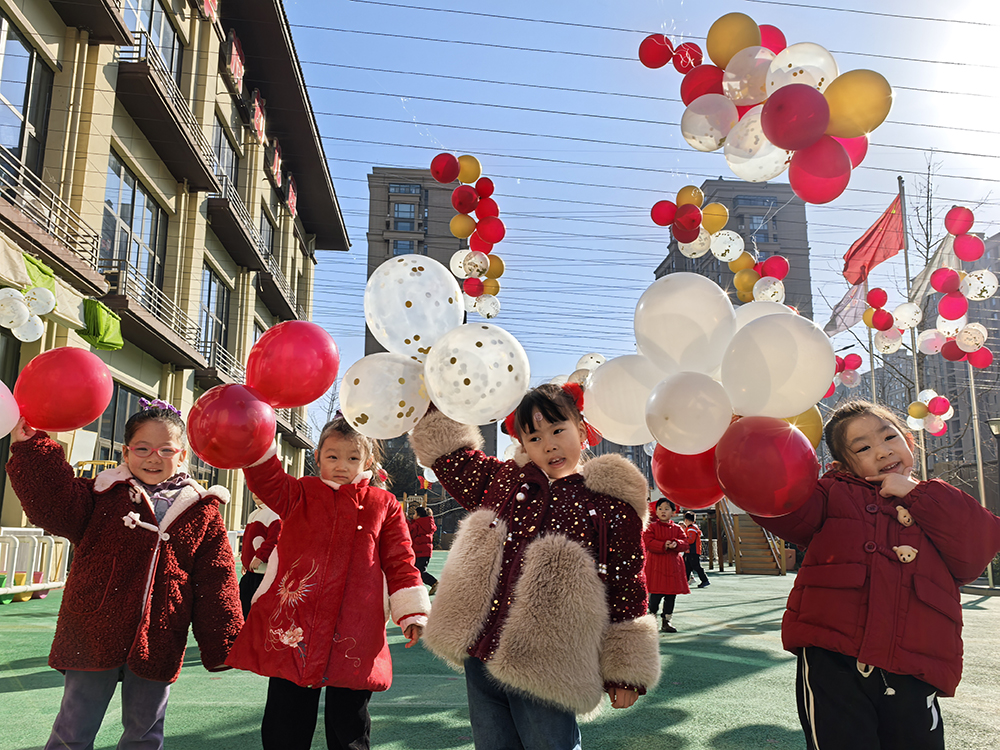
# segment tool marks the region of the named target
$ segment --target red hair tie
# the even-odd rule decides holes
[[[584,426],[586,430],[587,441],[590,446],[595,446],[600,443],[603,438],[600,432],[587,421],[583,413],[584,409],[584,390],[580,384],[569,382],[561,386],[564,392],[571,396],[579,413]]]

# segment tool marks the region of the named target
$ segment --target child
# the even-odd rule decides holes
[[[887,750],[944,749],[943,726],[936,695],[953,696],[961,676],[962,660],[960,585],[976,579],[1000,548],[1000,521],[970,496],[938,479],[922,482],[913,479],[913,438],[891,411],[868,402],[851,402],[832,412],[823,434],[834,460],[833,469],[821,478],[813,496],[798,512],[777,518],[755,518],[756,522],[794,544],[809,546],[787,603],[782,629],[783,646],[798,655],[797,699],[808,748],[877,747]]]
[[[695,513],[686,510],[683,517],[683,525],[689,546],[688,550],[684,555],[685,564],[687,576],[690,581],[691,574],[696,573],[700,580],[698,588],[708,587],[711,583],[701,565],[702,541],[702,535],[701,530],[695,522]]]
[[[253,597],[264,578],[267,568],[267,561],[278,540],[281,527],[281,519],[255,495],[252,495],[256,508],[249,516],[244,530],[241,557],[243,575],[240,581],[240,598],[244,620],[247,616]]]
[[[245,625],[226,663],[270,678],[261,731],[264,750],[310,748],[317,718],[321,687],[326,687],[325,722],[328,748],[368,748],[370,731],[369,702],[372,692],[385,690],[391,685],[392,671],[385,625],[389,615],[382,597],[387,585],[390,612],[412,645],[420,638],[430,602],[417,572],[401,505],[392,494],[370,483],[379,457],[378,443],[354,431],[342,415],[324,426],[315,455],[321,477],[294,478],[285,473],[273,447],[260,461],[244,470],[249,488],[283,519],[281,535]]]
[[[473,736],[476,747],[579,747],[580,734],[575,715],[594,712],[606,690],[616,708],[628,707],[659,680],[659,651],[654,620],[646,615],[641,540],[647,485],[639,471],[619,454],[604,455],[580,466],[586,439],[581,387],[546,384],[529,391],[504,424],[520,445],[515,459],[504,462],[481,452],[479,428],[456,423],[432,407],[409,436],[419,463],[431,467],[448,492],[472,512],[461,524],[441,577],[425,641],[433,653],[465,671]]]
[[[142,409],[125,422],[122,464],[91,479],[76,478],[59,444],[19,420],[13,431],[8,476],[29,520],[49,533],[66,537],[76,546],[60,608],[49,664],[66,674],[63,699],[46,748],[91,748],[119,680],[122,684],[122,735],[119,747],[163,747],[164,718],[170,685],[179,676],[190,624],[198,641],[202,664],[210,671],[223,671],[226,656],[242,625],[234,560],[218,505],[228,500],[228,490],[215,486],[206,491],[183,472],[186,456],[184,424],[178,411],[165,402],[141,400]]]
[[[652,520],[643,533],[643,541],[646,554],[645,570],[649,595],[649,612],[655,617],[662,599],[663,611],[661,622],[661,633],[677,633],[671,622],[677,594],[690,594],[683,557],[688,548],[688,542],[684,529],[671,519],[676,509],[671,501],[661,497],[657,502],[655,508],[656,519]]]
[[[433,549],[433,536],[437,529],[432,512],[424,506],[417,505],[414,511],[415,517],[408,521],[408,525],[415,557],[416,568],[420,571],[422,580],[424,584],[430,585],[429,596],[436,593],[438,581],[434,576],[426,572],[426,568],[430,560]]]

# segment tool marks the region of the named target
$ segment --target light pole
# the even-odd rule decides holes
[[[990,430],[997,442],[998,485],[998,491],[1000,491],[1000,418],[991,418],[986,420]],[[988,579],[991,589],[994,584],[992,572],[992,560],[988,571]],[[984,502],[985,505],[985,497]]]

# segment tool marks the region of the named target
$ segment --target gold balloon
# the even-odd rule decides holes
[[[461,183],[466,184],[470,184],[476,182],[480,177],[482,173],[481,165],[479,161],[476,157],[469,155],[458,156],[458,160],[460,169],[458,178]]]
[[[692,185],[684,186],[678,193],[676,200],[676,206],[679,207],[686,204],[692,204],[700,208],[704,200],[704,194],[700,188]]]
[[[877,72],[860,69],[843,73],[832,81],[823,92],[830,109],[830,120],[825,134],[841,138],[853,138],[868,134],[875,129],[886,119],[893,101],[893,92],[887,80]]]
[[[761,46],[761,34],[758,25],[747,15],[735,12],[724,15],[714,22],[708,32],[706,46],[709,57],[720,68],[725,69],[731,58],[738,52],[748,47]]]
[[[875,308],[869,307],[863,314],[863,321],[866,326],[870,328],[874,328],[873,321],[873,317],[876,311]]]
[[[760,275],[752,268],[746,268],[737,272],[734,277],[734,284],[737,290],[741,292],[751,292],[751,297],[755,283],[761,279]]]
[[[500,257],[492,253],[488,255],[489,261],[489,265],[485,275],[489,279],[497,279],[503,275],[505,268],[504,263]]]
[[[457,214],[450,220],[450,229],[453,235],[458,238],[463,239],[470,237],[475,230],[477,224],[474,218],[465,214]]]
[[[926,404],[919,401],[915,401],[910,403],[907,410],[910,417],[917,419],[925,419],[929,414],[929,410]]]
[[[746,251],[745,251],[737,259],[728,263],[728,266],[731,272],[735,273],[747,269],[751,269],[755,266],[756,262],[752,254]]]
[[[483,290],[481,294],[497,296],[500,291],[500,283],[494,278],[487,278],[483,283]]]
[[[805,435],[812,445],[814,449],[818,447],[823,435],[823,423],[821,414],[817,406],[814,406],[800,414],[784,420],[798,429]]]
[[[729,212],[725,205],[718,203],[708,203],[702,210],[702,225],[710,234],[714,234],[719,231],[725,228],[729,217]]]
[[[740,302],[745,303],[754,302],[753,292],[749,290],[749,292],[737,290],[737,296]]]

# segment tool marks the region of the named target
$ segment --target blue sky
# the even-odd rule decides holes
[[[940,239],[945,211],[957,202],[974,208],[977,230],[991,236],[1000,230],[996,175],[1000,166],[1000,100],[990,84],[1000,66],[995,53],[1000,6],[989,1],[832,3],[825,9],[769,0],[717,3],[655,2],[615,3],[511,0],[493,5],[424,0],[421,5],[365,0],[284,0],[353,248],[349,254],[321,253],[315,290],[315,319],[334,335],[342,351],[342,372],[363,355],[367,195],[366,176],[373,166],[425,168],[439,151],[476,154],[493,182],[508,236],[496,249],[506,263],[498,324],[516,336],[530,355],[533,385],[572,371],[580,355],[596,350],[609,358],[635,352],[632,318],[635,304],[665,253],[669,234],[649,221],[650,205],[708,177],[732,177],[721,153],[694,152],[679,135],[681,75],[671,67],[650,71],[637,62],[637,47],[646,34],[657,32],[702,45],[713,20],[737,10],[781,29],[790,43],[812,41],[833,52],[842,71],[868,67],[885,75],[897,94],[889,119],[873,135],[869,153],[844,195],[829,205],[808,207],[815,319],[822,325],[847,286],[840,274],[843,252],[882,212],[895,195],[897,173],[906,179],[909,208],[923,211],[927,164],[935,171],[932,234]],[[889,262],[873,272],[872,283],[888,289],[890,308],[904,300],[902,262]],[[314,410],[313,422],[326,416],[323,408]]]

